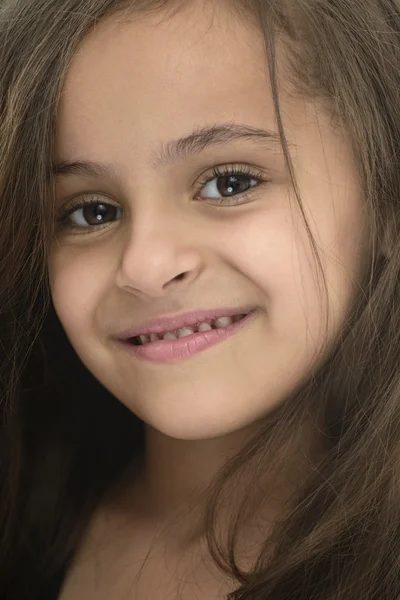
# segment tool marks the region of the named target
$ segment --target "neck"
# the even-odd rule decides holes
[[[140,519],[158,526],[166,527],[168,531],[172,531],[178,547],[185,547],[202,538],[204,509],[206,505],[208,487],[229,458],[239,450],[256,431],[259,426],[253,425],[222,438],[199,440],[180,440],[169,437],[147,425],[144,461],[134,478],[127,476],[120,490],[122,494],[122,504],[117,505],[125,512],[134,514],[136,519]],[[287,477],[283,470],[280,476],[273,478],[273,484],[265,484],[260,489],[268,490],[268,503],[262,507],[262,514],[268,528],[283,509],[294,491],[293,479],[298,486],[307,471],[304,465],[296,458],[296,465],[292,464],[290,471],[293,477]],[[226,522],[234,507],[233,498],[241,499],[241,494],[232,493],[228,500],[226,507],[221,507],[219,514],[219,524]],[[235,488],[242,488],[245,482],[242,477]],[[257,515],[257,528],[259,529],[260,515]]]

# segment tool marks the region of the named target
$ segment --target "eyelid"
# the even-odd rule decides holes
[[[105,194],[94,192],[82,194],[71,199],[59,210],[56,218],[56,222],[60,229],[65,231],[66,234],[75,236],[93,233],[108,228],[115,223],[119,221],[121,217],[112,222],[101,223],[94,225],[80,226],[68,221],[69,216],[75,212],[89,206],[97,206],[102,204],[121,209],[121,207],[113,200],[106,196],[104,201],[101,201]]]
[[[60,222],[64,220],[74,212],[78,210],[87,206],[103,204],[110,205],[118,207],[118,204],[109,197],[105,198],[104,202],[102,202],[101,198],[104,194],[93,192],[90,193],[84,194],[74,197],[68,201],[68,199],[63,205],[58,212],[57,221]]]
[[[201,174],[195,185],[203,186],[216,177],[226,176],[230,173],[239,173],[263,180],[270,180],[270,175],[265,168],[242,162],[243,163],[222,163],[215,165],[209,169],[208,169]]]
[[[215,179],[222,177],[242,175],[247,177],[256,181],[256,185],[245,191],[231,196],[221,197],[220,199],[214,198],[200,198],[199,201],[203,202],[207,202],[207,200],[220,208],[232,208],[235,206],[240,206],[246,204],[252,196],[260,187],[271,183],[271,177],[265,173],[263,169],[256,168],[252,165],[243,163],[233,164],[225,163],[221,165],[217,165],[212,168],[212,173],[208,175],[203,174],[201,180],[197,185],[200,191],[209,183]]]
[[[245,204],[244,199],[251,195],[261,184],[270,183],[270,177],[263,168],[246,163],[222,163],[214,166],[201,174],[194,186],[199,192],[206,185],[217,178],[232,175],[244,175],[257,181],[257,185],[244,192],[239,193],[232,196],[222,197],[219,206],[228,208],[237,205]],[[120,208],[119,204],[113,199],[99,192],[90,192],[74,197],[65,203],[58,213],[57,222],[65,226],[65,228],[80,234],[97,231],[104,227],[109,227],[114,222],[108,223],[101,223],[94,225],[82,226],[78,226],[68,222],[68,217],[75,212],[85,207],[93,205],[97,206],[103,204]],[[209,200],[217,203],[218,199],[206,198],[200,198],[200,202]]]
[[[231,172],[239,172],[259,179],[269,180],[268,174],[264,168],[246,163],[220,163],[209,168],[200,175],[194,183],[192,187],[200,189],[208,183],[218,176],[223,176]],[[94,205],[101,204],[100,198],[105,197],[104,204],[110,204],[114,206],[118,206],[118,204],[114,199],[99,192],[86,192],[66,200],[58,212],[57,221],[61,221],[67,217],[75,211],[88,205]]]

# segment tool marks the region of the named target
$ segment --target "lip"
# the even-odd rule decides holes
[[[224,328],[208,330],[209,331],[195,333],[185,337],[174,340],[161,340],[138,346],[133,345],[126,339],[120,340],[123,346],[129,353],[137,358],[155,363],[167,363],[183,361],[225,340],[234,335],[249,324],[254,318],[258,314],[258,310],[252,310],[242,319]]]
[[[124,341],[136,336],[142,335],[159,334],[173,331],[225,316],[232,317],[241,314],[247,314],[254,311],[254,307],[245,307],[218,309],[214,309],[198,311],[194,311],[168,318],[160,318],[151,321],[123,331],[117,334],[117,339]]]

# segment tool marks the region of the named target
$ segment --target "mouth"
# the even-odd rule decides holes
[[[142,346],[161,341],[172,341],[191,336],[203,332],[230,327],[233,323],[237,323],[246,317],[250,313],[245,313],[232,316],[224,316],[213,319],[195,323],[192,325],[170,331],[161,332],[159,333],[143,334],[131,337],[126,341],[134,346]]]
[[[223,342],[240,334],[241,330],[247,329],[259,314],[257,308],[246,312],[234,315],[214,317],[204,321],[205,315],[198,315],[204,320],[188,325],[188,320],[179,317],[181,328],[168,331],[164,331],[164,327],[154,325],[148,326],[154,330],[141,335],[127,336],[120,340],[124,349],[137,360],[155,364],[183,362]],[[177,326],[176,319],[171,319],[169,324]],[[187,321],[182,327],[182,320]]]

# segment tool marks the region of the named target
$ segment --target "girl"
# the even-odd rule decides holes
[[[234,599],[239,600],[394,600],[400,597],[400,236],[400,0],[302,0],[246,0],[177,2],[153,0],[3,0],[1,4],[0,303],[1,325],[1,525],[0,598],[8,600]],[[58,323],[80,361],[63,356]]]

